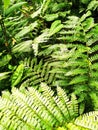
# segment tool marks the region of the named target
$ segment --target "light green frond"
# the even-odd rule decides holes
[[[75,124],[83,127],[86,128],[93,130],[97,130],[98,128],[98,111],[93,111],[95,112],[90,112],[86,114],[84,114],[84,115],[77,118],[75,122]]]
[[[17,128],[18,129],[23,129],[27,128],[27,130],[35,129],[37,130],[44,129],[51,130],[51,129],[55,124],[55,127],[64,122],[64,117],[62,111],[63,110],[59,108],[57,104],[58,97],[53,96],[53,93],[51,89],[47,86],[43,84],[42,83],[42,88],[44,88],[41,95],[36,89],[32,88],[28,88],[28,92],[27,90],[23,90],[22,92],[16,89],[13,89],[12,94],[9,99],[8,97],[7,99],[7,94],[9,96],[6,92],[5,94],[6,96],[2,96],[2,98],[0,98],[1,106],[0,104],[0,109],[1,119],[0,124],[3,126],[7,126],[5,127],[9,130],[12,128],[13,130]],[[47,88],[51,90],[47,91]],[[70,103],[68,100],[67,103],[68,101],[70,105]],[[7,119],[6,120],[6,121],[3,120]],[[64,105],[63,103],[62,106]],[[67,109],[66,111],[68,111]]]
[[[88,130],[92,129],[93,130],[97,130],[98,128],[98,116],[97,118],[98,113],[97,111],[88,113],[83,115],[84,116],[77,117],[78,115],[78,106],[77,101],[75,96],[73,94],[71,100],[68,98],[64,90],[59,87],[57,87],[57,94],[53,93],[53,92],[46,84],[42,83],[41,86],[41,92],[40,92],[34,88],[29,87],[28,89],[21,89],[20,87],[21,90],[13,88],[12,90],[12,94],[9,94],[11,93],[5,91],[0,99],[0,128],[3,130],[17,130],[15,129],[22,130],[50,130],[54,129],[57,130],[61,129],[66,130],[74,130],[72,129],[81,130]]]
[[[98,9],[98,1],[94,0],[90,2],[87,8],[87,10],[96,10],[97,7]]]

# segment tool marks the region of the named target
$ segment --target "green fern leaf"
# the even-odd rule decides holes
[[[16,40],[17,39],[22,37],[31,31],[33,31],[34,28],[38,26],[38,24],[35,20],[35,22],[30,24],[30,25],[23,28],[20,32],[15,35]]]
[[[17,85],[21,80],[23,74],[24,66],[23,64],[20,64],[15,71],[12,76],[11,81],[11,86],[13,87]]]
[[[98,6],[98,1],[93,0],[93,1],[90,2],[87,8],[87,10],[96,10],[96,9]]]
[[[25,2],[21,2],[17,3],[10,7],[5,10],[5,14],[7,15],[11,13],[16,9],[17,9],[23,5],[27,3]]]
[[[9,77],[9,75],[7,75],[11,72],[2,72],[4,73],[0,73],[0,80],[1,80],[5,79]]]
[[[87,128],[93,130],[97,130],[98,128],[98,117],[97,116],[98,112],[96,111],[94,112],[90,112],[86,114],[84,114],[84,115],[79,117],[76,119],[75,124],[79,125],[85,128]]]
[[[8,92],[4,91],[1,98],[0,96],[0,128],[4,130],[4,129],[11,130],[21,129],[22,130],[26,129],[29,130],[53,130],[51,129],[60,130],[67,130],[65,129],[74,130],[72,129],[79,130],[87,130],[91,129],[93,130],[97,130],[98,126],[98,119],[97,115],[98,113],[97,111],[88,113],[77,117],[78,111],[77,102],[75,97],[73,96],[72,95],[72,100],[69,100],[64,90],[63,90],[59,87],[57,87],[57,95],[54,94],[54,90],[53,92],[45,83],[42,83],[41,88],[41,92],[33,88],[28,88],[28,90],[24,89],[19,90],[15,88],[12,89],[12,94],[11,94]]]
[[[10,4],[10,0],[6,0],[8,1],[4,0],[4,7],[5,11],[9,6]]]
[[[8,54],[4,56],[0,59],[0,67],[7,65],[12,58],[12,56]]]
[[[32,40],[28,40],[23,42],[22,42],[16,45],[12,48],[12,52],[15,53],[29,52],[32,51],[32,45],[33,41]]]

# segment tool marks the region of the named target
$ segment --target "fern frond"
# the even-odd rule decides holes
[[[69,102],[69,99],[64,91],[64,90],[59,87],[57,87],[58,96],[58,100],[59,99],[57,103],[58,104],[58,108],[59,106],[60,108],[63,113],[66,120],[67,122],[69,119],[69,122],[72,118],[74,113],[74,118],[76,115],[75,114],[74,107],[73,109],[72,105],[73,107],[72,102]],[[76,109],[78,110],[78,106]],[[76,103],[75,106],[77,106]],[[73,103],[74,105],[74,100]],[[76,99],[75,98],[75,100],[76,100]]]
[[[98,7],[98,1],[93,0],[93,1],[90,2],[87,8],[87,10],[96,10]]]
[[[47,84],[51,84],[52,85],[55,78],[54,75],[55,77],[55,73],[50,73],[50,72],[52,68],[52,67],[49,63],[49,61],[46,61],[46,62],[42,60],[38,61],[38,59],[36,58],[32,59],[33,60],[29,59],[25,59],[24,62],[25,69],[24,73],[25,75],[22,79],[21,86],[25,86],[24,87],[27,85],[32,86],[39,86],[41,82],[47,82]]]
[[[54,85],[58,85],[63,87],[69,92],[73,92],[73,91],[78,95],[80,99],[79,100],[83,101],[82,95],[83,93],[83,96],[89,95],[88,91],[91,92],[93,88],[94,90],[92,91],[94,91],[98,88],[97,85],[98,76],[97,73],[97,68],[98,54],[97,56],[98,48],[97,42],[98,40],[98,24],[94,23],[94,19],[91,17],[91,13],[92,12],[88,11],[81,17],[80,18],[76,16],[70,16],[66,22],[63,22],[63,27],[59,33],[60,34],[57,39],[58,40],[64,40],[64,43],[62,44],[57,44],[49,46],[42,54],[45,52],[45,53],[47,56],[46,51],[50,53],[48,53],[53,59],[57,59],[51,63],[50,63],[52,67],[52,70],[50,70],[50,73],[55,73],[55,76]],[[95,105],[97,109],[97,105],[93,104]],[[76,87],[79,86],[79,89]],[[81,94],[80,96],[80,92],[82,92]],[[84,97],[85,99],[88,97]],[[69,87],[70,89],[67,88]]]
[[[53,91],[47,86],[43,84],[42,85],[42,94],[37,91],[36,89],[32,88],[28,88],[28,92],[27,90],[23,91],[25,90],[20,91],[16,89],[13,89],[12,94],[9,98],[9,94],[7,94],[5,93],[6,96],[2,96],[2,98],[0,98],[1,105],[0,106],[0,111],[1,119],[0,123],[1,125],[6,127],[8,130],[12,128],[13,130],[17,128],[18,129],[26,129],[27,127],[27,130],[32,129],[40,130],[41,129],[45,129],[50,130],[55,126],[56,127],[60,124],[64,123],[64,113],[61,108],[60,110],[59,103],[59,98],[54,96],[53,93]],[[68,99],[64,101],[66,104],[66,106],[70,108],[70,102]],[[61,105],[63,108],[64,103]],[[65,115],[68,116],[69,112]],[[65,99],[67,98],[66,94],[64,94],[66,96]],[[7,120],[4,122],[5,118]],[[66,112],[68,111],[66,108]],[[64,93],[64,91],[62,92]]]
[[[5,79],[9,77],[9,73],[11,72],[2,72],[4,73],[0,73],[0,80],[1,80]]]
[[[97,130],[98,128],[98,111],[93,111],[95,112],[90,112],[86,114],[84,114],[84,115],[79,117],[75,120],[75,124],[79,126],[81,126],[85,128],[87,128],[93,130]]]
[[[71,99],[70,101],[64,90],[59,87],[57,87],[57,94],[54,93],[46,84],[42,83],[41,88],[41,92],[40,92],[34,88],[29,87],[28,89],[22,88],[19,90],[15,88],[12,89],[12,94],[11,94],[8,92],[7,91],[3,92],[2,97],[0,97],[0,129],[3,130],[17,130],[15,129],[22,130],[50,130],[54,129],[57,130],[61,129],[66,130],[66,129],[73,130],[71,129],[82,130],[88,130],[92,129],[93,130],[97,130],[98,128],[98,116],[97,118],[98,113],[97,111],[88,113],[80,116],[80,117],[77,118],[78,114],[78,106],[77,101],[75,96],[73,94]]]

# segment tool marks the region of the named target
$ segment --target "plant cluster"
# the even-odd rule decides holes
[[[0,117],[1,121],[0,126],[2,130],[6,129],[13,130],[18,128],[19,129],[29,130],[30,129],[43,129],[50,130],[54,129],[63,130],[63,129],[76,130],[88,129],[97,130],[98,128],[98,111],[98,67],[98,19],[96,14],[98,13],[98,1],[94,0],[90,1],[90,0],[47,0],[12,0],[1,0],[0,7],[0,74],[0,86],[1,96]],[[74,94],[76,95],[79,106],[72,103],[76,103],[76,99],[71,101],[66,99],[67,97],[64,91],[70,96]],[[43,95],[44,93],[41,86],[43,82],[47,84],[45,88],[45,93],[49,91],[48,95]],[[7,89],[7,90],[13,93],[11,94],[3,94],[2,96],[2,91]],[[61,96],[63,99],[63,95],[58,95],[61,91],[64,93],[65,97],[64,96],[65,102],[61,101]],[[85,112],[89,112],[91,111],[95,111],[78,118],[77,117]],[[48,121],[45,121],[48,115],[50,117]],[[34,94],[34,96],[30,93],[36,93],[38,97]],[[52,109],[54,106],[54,113],[52,113]],[[5,125],[2,123],[6,119]],[[68,114],[64,115],[65,110]],[[78,114],[75,117],[75,111]],[[32,122],[35,122],[33,127]],[[27,110],[22,113],[24,109]],[[47,114],[44,118],[44,116],[47,112]],[[18,114],[19,110],[21,112]],[[6,112],[8,114],[6,117]],[[32,101],[32,104],[29,103]],[[55,113],[57,117],[55,117]],[[66,111],[67,106],[68,108]]]

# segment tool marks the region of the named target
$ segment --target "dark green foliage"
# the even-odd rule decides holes
[[[49,45],[45,46],[43,51],[43,45],[40,53],[40,50],[39,53],[40,57],[41,55],[45,55],[51,57],[53,63],[49,63],[52,68],[52,70],[50,70],[50,73],[54,73],[55,75],[54,85],[59,85],[65,88],[68,93],[74,92],[79,98],[80,106],[80,112],[81,114],[84,110],[85,107],[86,111],[93,108],[93,105],[97,110],[98,106],[97,101],[98,97],[97,96],[98,92],[97,83],[97,70],[97,63],[98,65],[97,55],[98,47],[97,49],[98,33],[98,24],[94,24],[94,20],[91,16],[91,12],[89,11],[80,18],[76,16],[69,16],[67,21],[63,23],[63,28],[59,33],[55,40],[54,45]],[[92,106],[88,107],[92,99]],[[59,43],[58,42],[63,42],[61,43],[63,44]]]
[[[52,70],[52,65],[51,67],[48,61],[46,62],[45,62],[42,60],[38,61],[36,57],[35,59],[31,60],[29,59],[25,59],[24,63],[23,61],[25,67],[24,74],[24,76],[21,82],[22,82],[21,86],[26,87],[27,85],[30,86],[34,86],[32,87],[37,86],[39,87],[40,83],[43,82],[47,82],[45,83],[50,84],[52,85],[55,79],[55,75],[54,73],[50,73],[50,70]]]
[[[5,89],[12,89],[12,87],[20,87],[20,86],[24,88],[28,86],[31,87],[35,87],[40,90],[40,83],[45,82],[54,89],[56,94],[55,86],[61,86],[70,95],[75,92],[79,103],[79,114],[82,114],[84,111],[87,112],[98,109],[98,74],[98,44],[97,46],[98,38],[98,23],[96,15],[98,11],[98,1],[96,0],[88,1],[90,0],[79,0],[81,1],[73,0],[66,0],[68,1],[60,0],[33,0],[29,1],[23,0],[14,0],[9,4],[4,1],[4,9],[3,6],[3,0],[0,9],[0,51],[0,90]]]
[[[66,41],[66,45],[60,44],[60,46],[56,45],[55,44],[55,48],[57,47],[60,49],[59,50],[50,50],[52,49],[52,47],[48,48],[47,51],[48,53],[49,49],[52,53],[51,56],[56,59],[56,62],[50,63],[54,65],[51,66],[57,66],[51,71],[56,73],[57,80],[56,84],[62,86],[67,87],[67,88],[65,89],[70,92],[73,91],[80,97],[79,101],[81,102],[85,100],[83,99],[90,99],[86,97],[89,97],[90,96],[95,100],[92,95],[92,90],[97,96],[98,91],[97,84],[97,63],[98,65],[97,56],[98,47],[97,49],[98,33],[98,25],[96,24],[94,24],[94,22],[93,18],[89,17],[90,13],[91,12],[88,12],[85,14],[80,18],[74,16],[70,16],[68,21],[65,22],[63,27],[64,29],[60,31],[60,36],[58,39],[62,40],[62,39]],[[95,107],[98,108],[97,102],[93,101],[95,103]],[[68,89],[68,85],[70,89],[68,90]],[[80,94],[81,92],[81,96]]]

